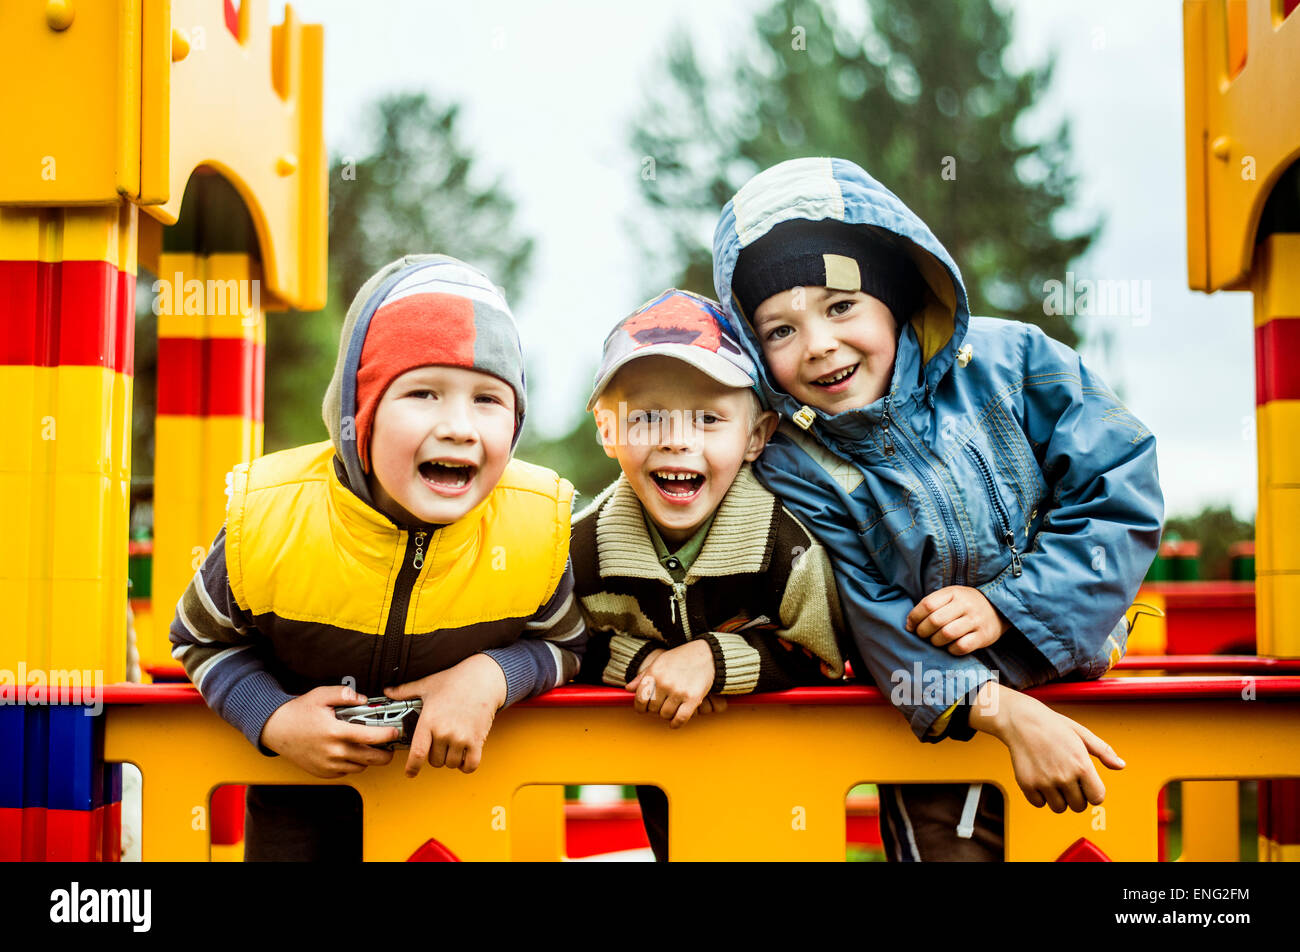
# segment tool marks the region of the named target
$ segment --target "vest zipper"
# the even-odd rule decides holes
[[[973,443],[968,443],[966,448],[980,472],[1002,532],[1002,540],[1010,548],[1013,577],[1022,576],[1022,561],[1017,549],[1009,515],[1006,510],[998,493],[987,463],[980,451]]]
[[[425,542],[430,534],[426,529],[408,533],[402,567],[398,573],[383,638],[379,677],[381,686],[389,686],[401,683],[399,679],[402,650],[408,637],[404,631],[412,590],[424,563],[425,553]]]
[[[886,394],[882,419],[882,438],[884,445],[886,455],[891,457],[894,453],[894,444],[889,432],[890,420],[890,404],[892,396],[892,392]]]

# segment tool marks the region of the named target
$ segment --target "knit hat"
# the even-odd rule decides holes
[[[369,444],[375,413],[384,393],[397,377],[418,367],[436,364],[482,371],[505,381],[514,391],[516,419],[514,442],[518,442],[525,414],[525,375],[519,333],[503,293],[482,272],[456,259],[441,255],[410,255],[389,264],[368,281],[354,299],[344,323],[338,359],[322,412],[355,493],[369,501],[364,477],[369,471]]]
[[[898,324],[909,318],[919,302],[918,273],[908,256],[865,227],[831,219],[817,220],[793,219],[778,224],[739,253],[731,288],[743,315],[752,321],[753,313],[767,298],[795,287],[808,286],[862,292],[877,298],[887,305]]]
[[[601,394],[618,371],[632,360],[654,355],[668,356],[684,361],[724,385],[736,388],[750,388],[754,385],[755,367],[726,327],[725,320],[716,302],[687,291],[669,289],[647,302],[617,324],[606,338],[601,363],[587,408],[590,413]]]

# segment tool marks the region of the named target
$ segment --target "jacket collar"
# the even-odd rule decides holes
[[[746,463],[741,468],[719,506],[704,545],[686,576],[687,585],[698,578],[762,572],[768,563],[769,528],[776,500],[753,476],[750,465]],[[673,579],[659,561],[645,525],[644,509],[625,476],[621,475],[605,492],[597,514],[596,537],[599,559],[599,573],[602,578],[613,576],[660,580],[671,586]]]

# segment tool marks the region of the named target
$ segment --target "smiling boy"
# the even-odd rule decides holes
[[[226,522],[177,609],[171,628],[173,651],[210,706],[265,752],[280,753],[314,776],[336,778],[391,761],[392,752],[371,746],[394,739],[396,729],[355,726],[336,720],[333,708],[384,692],[393,699],[423,698],[423,708],[406,762],[409,777],[424,763],[474,771],[497,710],[562,683],[576,673],[586,636],[574,599],[567,557],[572,486],[552,472],[510,458],[525,417],[523,358],[513,318],[500,291],[480,272],[450,257],[406,256],[381,270],[360,290],[345,319],[336,367],[322,409],[332,440],[272,454],[235,468]],[[248,796],[246,859],[359,859],[359,823],[341,788],[251,787]]]
[[[750,463],[760,455],[777,419],[760,408],[752,387],[753,365],[723,328],[714,302],[672,289],[650,301],[610,332],[590,403],[605,452],[618,461],[622,475],[575,518],[572,546],[576,593],[591,634],[581,679],[625,688],[634,694],[634,710],[667,719],[676,729],[697,714],[723,709],[721,697],[819,683],[843,677],[843,661],[838,650],[839,604],[828,557],[816,539],[751,475]],[[657,788],[638,788],[652,846],[658,859],[665,859],[667,803]]]

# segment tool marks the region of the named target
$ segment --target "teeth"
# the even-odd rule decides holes
[[[832,384],[846,378],[856,369],[856,364],[835,374],[822,378],[817,379],[814,383],[821,384]]]
[[[682,473],[672,472],[674,473],[662,472],[657,471],[652,474],[657,478],[667,480],[675,480],[682,481],[691,480],[697,478],[699,474]]]

